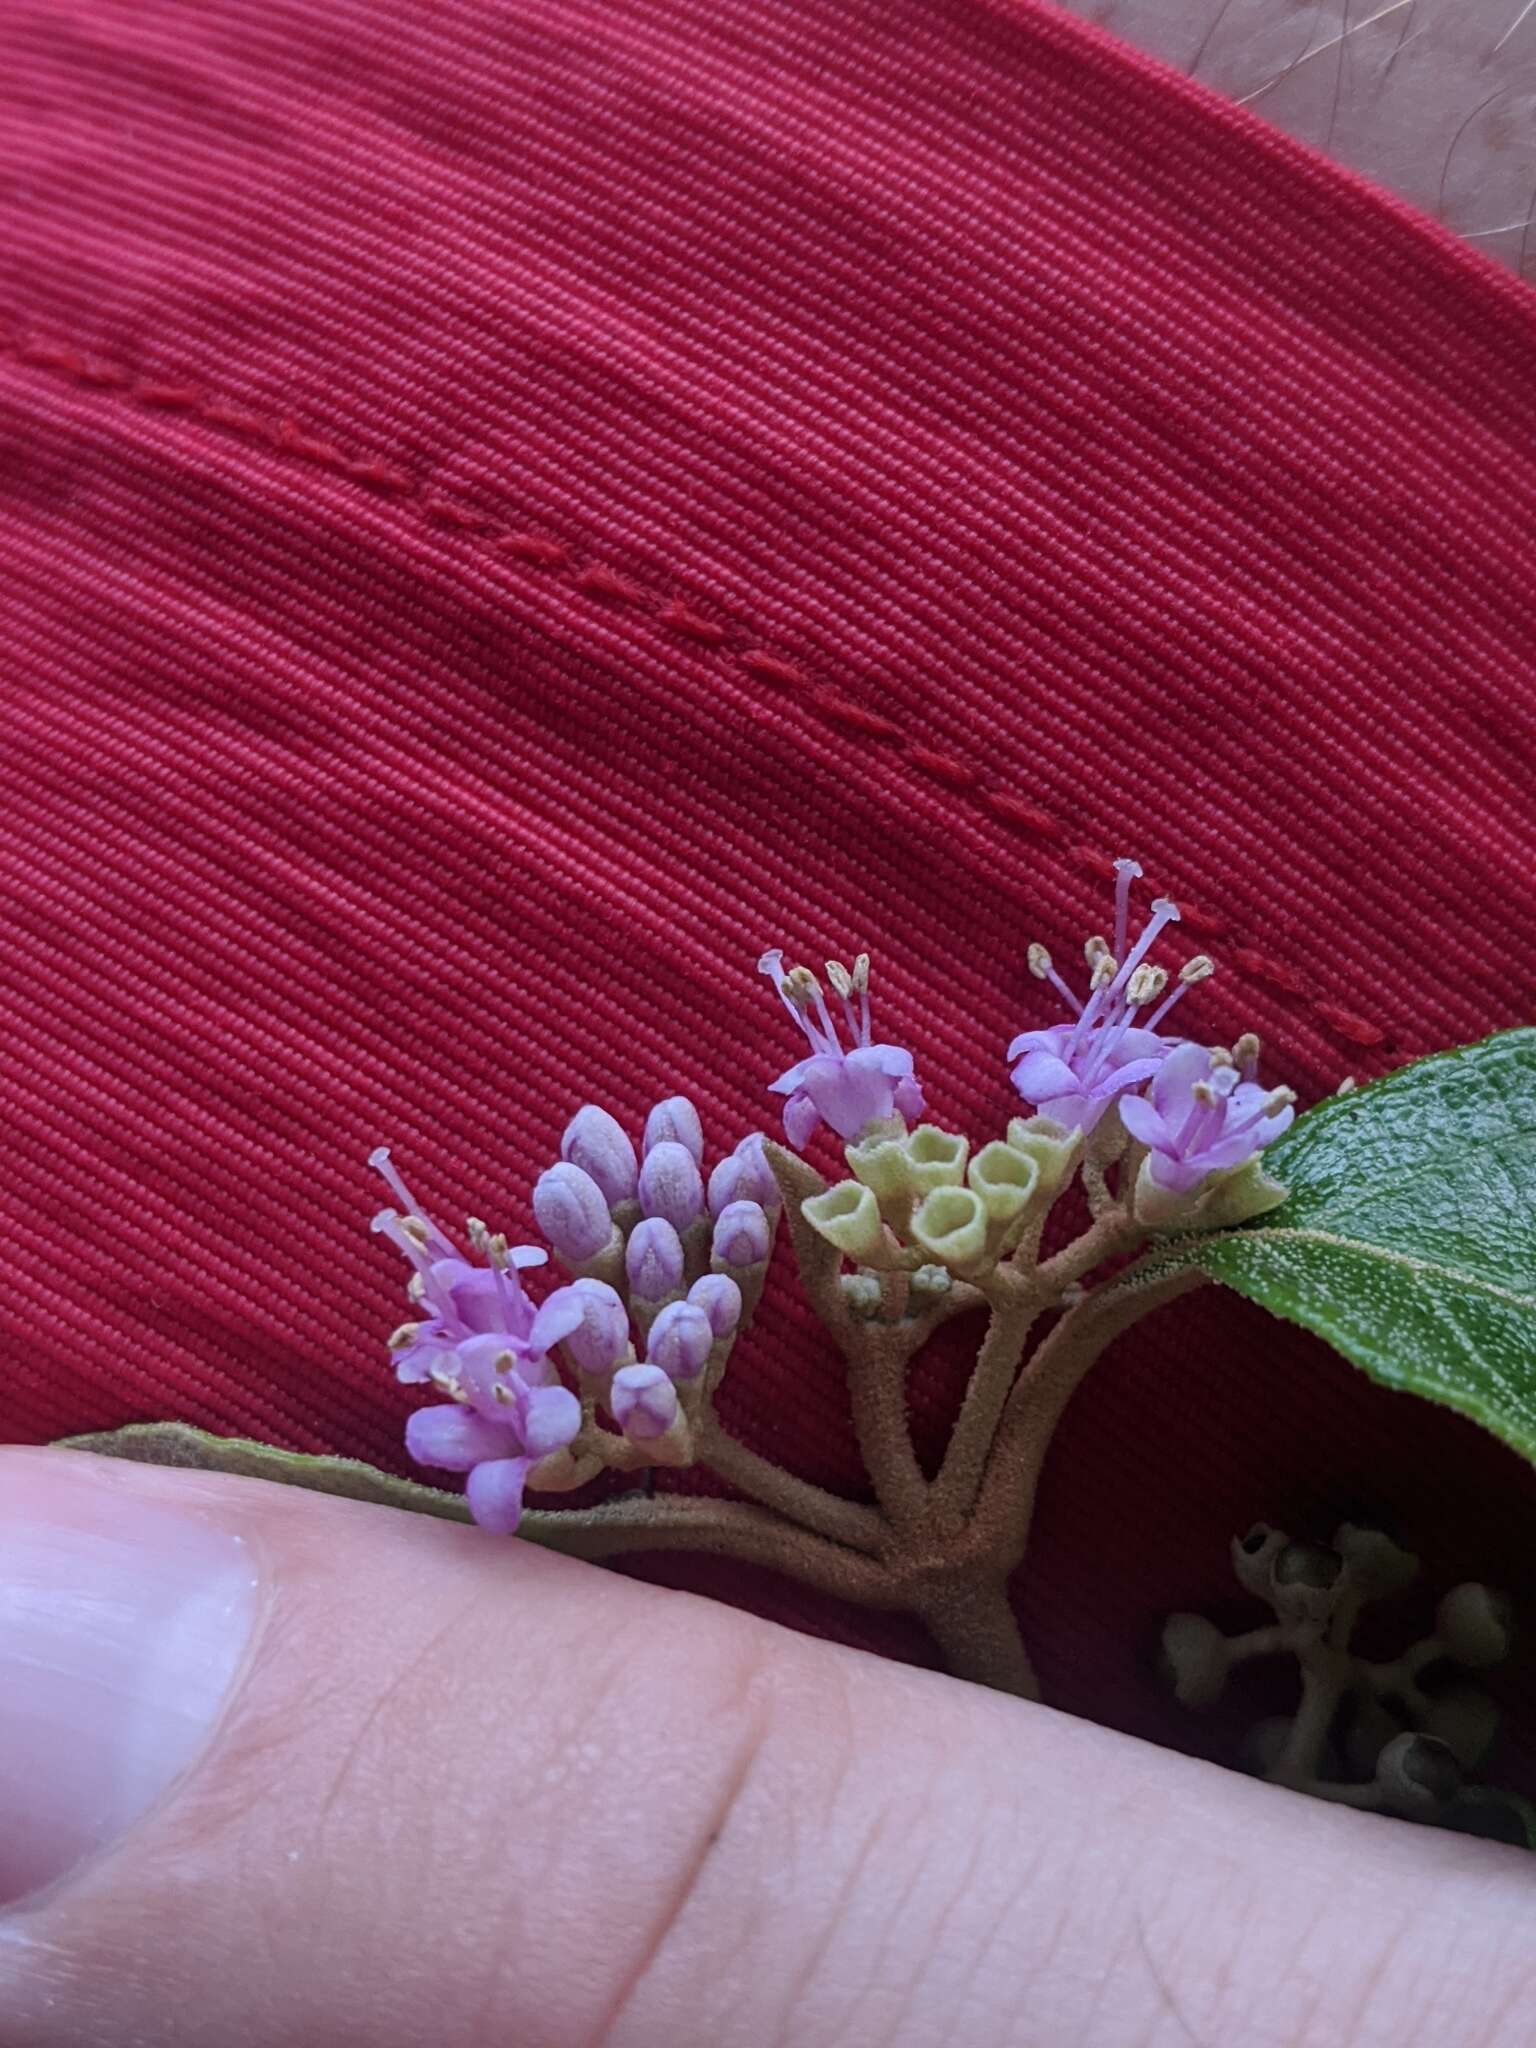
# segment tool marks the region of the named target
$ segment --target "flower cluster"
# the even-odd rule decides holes
[[[799,1150],[824,1121],[842,1138],[852,1176],[804,1205],[806,1220],[850,1259],[873,1270],[934,1265],[945,1276],[979,1277],[1030,1236],[1076,1162],[1100,1171],[1121,1162],[1124,1208],[1145,1231],[1234,1223],[1276,1204],[1284,1191],[1261,1173],[1260,1154],[1295,1117],[1289,1089],[1266,1089],[1257,1081],[1258,1041],[1247,1035],[1230,1050],[1175,1036],[1165,1026],[1185,994],[1215,971],[1209,957],[1197,955],[1174,977],[1150,955],[1179,912],[1173,902],[1158,898],[1139,934],[1131,935],[1131,892],[1141,868],[1123,859],[1116,866],[1112,938],[1092,936],[1085,946],[1090,986],[1081,998],[1068,987],[1043,946],[1030,947],[1029,967],[1053,987],[1072,1014],[1068,1022],[1022,1032],[1007,1049],[1013,1083],[1035,1114],[1011,1124],[1007,1137],[972,1152],[966,1139],[914,1120],[923,1110],[911,1053],[897,1045],[871,1043],[867,959],[861,955],[853,970],[828,962],[827,976],[845,1014],[846,1047],[817,976],[802,966],[785,972],[782,952],[769,952],[760,962],[813,1051],[772,1085],[786,1097],[785,1136]],[[855,1304],[877,1298],[868,1285],[851,1292]]]
[[[1249,1197],[1263,1192],[1253,1165],[1259,1152],[1290,1126],[1295,1114],[1289,1089],[1264,1090],[1257,1081],[1258,1040],[1248,1034],[1230,1052],[1172,1035],[1163,1027],[1186,993],[1215,971],[1203,953],[1188,960],[1170,986],[1170,972],[1149,958],[1160,936],[1180,919],[1176,904],[1157,898],[1139,935],[1130,937],[1130,889],[1142,872],[1136,862],[1117,860],[1113,937],[1091,936],[1084,949],[1089,972],[1088,994],[1080,998],[1066,985],[1043,945],[1030,947],[1030,971],[1050,984],[1072,1013],[1068,1022],[1019,1034],[1008,1049],[1013,1084],[1026,1102],[1067,1127],[1091,1133],[1114,1111],[1121,1132],[1146,1150],[1140,1170],[1139,1208],[1149,1222],[1166,1224],[1190,1219],[1194,1191],[1209,1193],[1246,1169]],[[1251,1198],[1243,1212],[1259,1213]]]
[[[399,1205],[379,1211],[373,1226],[410,1260],[409,1296],[419,1315],[395,1331],[390,1348],[401,1381],[431,1385],[445,1400],[410,1416],[406,1449],[423,1466],[466,1473],[466,1498],[477,1523],[507,1533],[518,1525],[525,1489],[567,1491],[607,1470],[689,1462],[691,1418],[722,1375],[735,1339],[757,1307],[781,1200],[759,1136],[749,1135],[704,1178],[704,1136],[693,1103],[677,1095],[651,1110],[639,1152],[617,1119],[595,1104],[580,1109],[565,1131],[559,1160],[541,1175],[533,1190],[534,1219],[572,1279],[534,1303],[520,1276],[548,1261],[543,1247],[510,1244],[470,1218],[466,1257],[419,1207],[382,1147],[372,1158]]]
[[[1256,1657],[1294,1657],[1302,1674],[1303,1698],[1296,1715],[1263,1720],[1249,1733],[1247,1762],[1267,1779],[1340,1803],[1483,1832],[1490,1796],[1470,1791],[1464,1780],[1486,1757],[1498,1730],[1498,1713],[1491,1698],[1452,1673],[1492,1668],[1506,1658],[1512,1637],[1509,1600],[1478,1582],[1455,1586],[1439,1603],[1433,1632],[1390,1661],[1373,1661],[1351,1648],[1360,1610],[1404,1591],[1418,1575],[1418,1561],[1380,1531],[1343,1524],[1329,1545],[1292,1541],[1280,1530],[1261,1523],[1231,1546],[1234,1574],[1245,1591],[1270,1606],[1275,1622],[1229,1638],[1202,1615],[1170,1616],[1163,1632],[1163,1667],[1178,1700],[1193,1709],[1210,1707],[1223,1695],[1233,1669]]]

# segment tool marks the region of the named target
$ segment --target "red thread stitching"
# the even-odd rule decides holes
[[[1006,790],[986,786],[978,769],[905,738],[898,723],[817,683],[801,666],[757,645],[733,652],[729,627],[678,599],[658,601],[637,583],[601,562],[590,561],[576,570],[570,546],[552,536],[505,529],[495,516],[425,486],[381,457],[353,454],[287,420],[273,421],[194,386],[141,377],[62,344],[12,328],[0,328],[0,346],[25,365],[60,374],[89,389],[123,396],[153,410],[191,415],[206,425],[267,443],[278,455],[290,456],[392,494],[416,499],[424,517],[434,524],[491,541],[512,560],[542,571],[572,571],[572,588],[591,598],[650,609],[661,628],[695,643],[701,652],[725,654],[743,674],[781,689],[804,692],[815,714],[840,728],[897,744],[906,762],[926,778],[952,789],[967,790],[1001,821],[1058,846],[1068,838],[1068,827],[1050,812]],[[1342,1039],[1365,1048],[1390,1048],[1388,1031],[1340,1005],[1313,995],[1299,972],[1245,946],[1232,953],[1233,964],[1253,978],[1305,1003],[1315,1017]],[[1074,843],[1063,851],[1074,866],[1103,879],[1112,873],[1111,858],[1094,848]],[[1182,904],[1183,924],[1197,935],[1219,938],[1227,931],[1222,920]]]

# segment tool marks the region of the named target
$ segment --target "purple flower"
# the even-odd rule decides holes
[[[1090,990],[1081,1001],[1060,978],[1043,946],[1030,947],[1030,971],[1049,982],[1074,1014],[1072,1022],[1020,1033],[1008,1048],[1012,1082],[1027,1103],[1067,1128],[1091,1131],[1113,1103],[1152,1078],[1178,1041],[1157,1029],[1188,988],[1213,970],[1203,955],[1185,965],[1174,988],[1143,1023],[1137,1021],[1140,1012],[1164,995],[1168,973],[1147,963],[1147,955],[1164,929],[1179,918],[1177,907],[1165,898],[1154,901],[1151,916],[1134,943],[1129,943],[1129,898],[1132,881],[1142,873],[1136,862],[1116,861],[1114,943],[1098,938],[1089,939]]]
[[[513,1533],[519,1524],[527,1473],[543,1459],[572,1442],[581,1427],[581,1405],[569,1390],[561,1385],[530,1386],[510,1363],[510,1355],[491,1338],[477,1338],[461,1349],[457,1399],[447,1404],[420,1410],[407,1419],[406,1448],[417,1464],[467,1473],[466,1498],[475,1521],[493,1533]]]
[[[372,1227],[400,1250],[413,1266],[412,1294],[422,1313],[415,1323],[404,1326],[392,1347],[397,1377],[407,1384],[454,1376],[457,1348],[468,1339],[495,1334],[514,1355],[520,1371],[535,1384],[554,1375],[546,1355],[581,1319],[570,1288],[556,1289],[539,1307],[522,1288],[519,1271],[543,1265],[548,1255],[538,1246],[507,1246],[499,1239],[485,1266],[467,1260],[415,1202],[385,1150],[381,1146],[369,1159],[400,1202],[403,1212],[385,1208],[374,1217]]]
[[[860,954],[851,973],[838,963],[828,963],[828,975],[841,1005],[850,1045],[846,1050],[819,983],[804,967],[784,972],[782,951],[774,949],[761,956],[757,967],[773,982],[790,1015],[811,1046],[811,1053],[772,1082],[771,1091],[786,1097],[783,1119],[789,1146],[801,1151],[823,1121],[850,1143],[882,1130],[897,1136],[904,1124],[921,1116],[925,1104],[910,1051],[889,1043],[872,1043],[868,957]]]
[[[1172,1050],[1160,1065],[1147,1096],[1122,1099],[1121,1116],[1131,1137],[1148,1148],[1147,1173],[1154,1185],[1168,1194],[1186,1194],[1209,1176],[1239,1167],[1285,1131],[1295,1118],[1290,1090],[1267,1090],[1241,1073],[1230,1057],[1188,1042]]]
[[[580,1403],[560,1382],[550,1351],[584,1325],[583,1283],[557,1289],[537,1305],[521,1286],[520,1270],[545,1263],[538,1247],[511,1247],[472,1224],[471,1237],[487,1264],[467,1260],[415,1202],[382,1147],[371,1159],[402,1207],[380,1211],[373,1224],[412,1264],[411,1294],[423,1314],[392,1343],[398,1377],[409,1383],[431,1382],[450,1398],[445,1404],[420,1410],[407,1420],[406,1447],[416,1462],[469,1474],[465,1494],[475,1519],[489,1529],[508,1532],[517,1527],[526,1475],[532,1466],[573,1440],[581,1424]]]

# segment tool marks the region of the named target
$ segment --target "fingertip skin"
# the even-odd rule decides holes
[[[1514,2048],[1521,2036],[1499,2017],[1523,1968],[1529,1875],[1518,1854],[1320,1806],[1036,1707],[789,1633],[722,1608],[466,1528],[245,1481],[29,1452],[0,1454],[0,1501],[48,1494],[51,1515],[151,1515],[255,1560],[261,1609],[253,1650],[210,1745],[170,1795],[72,1878],[0,1920],[0,2048],[274,2048],[295,2042],[481,2048],[489,2036],[550,2048],[821,2048],[1173,2043],[1172,2011],[1222,2048],[1341,2048],[1414,2039],[1415,2011],[1444,2002],[1449,2048]]]

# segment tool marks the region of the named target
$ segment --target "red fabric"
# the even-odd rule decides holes
[[[368,1232],[367,1149],[382,1136],[435,1207],[528,1227],[527,1183],[585,1096],[636,1116],[662,1091],[690,1089],[721,1141],[766,1116],[762,1085],[791,1052],[752,963],[761,945],[875,952],[882,1026],[915,1044],[937,1116],[985,1135],[1010,1111],[1001,1046],[1050,1012],[1021,968],[1030,936],[1068,947],[1102,920],[1108,857],[1134,851],[1226,971],[1197,997],[1204,1034],[1258,1029],[1303,1097],[1530,1014],[1536,643],[1536,323],[1529,294],[1423,222],[1178,80],[1024,0],[203,0],[11,0],[0,20],[0,618],[4,618],[0,1122],[1,1432],[28,1440],[157,1414],[398,1465],[403,1397],[381,1359],[402,1276]],[[1353,1496],[1397,1513],[1434,1568],[1503,1579],[1533,1607],[1530,1474],[1471,1429],[1376,1390],[1317,1346],[1235,1302],[1204,1297],[1121,1347],[1069,1413],[1049,1478],[1025,1605],[1055,1698],[1131,1727],[1176,1732],[1136,1660],[1160,1610],[1224,1598],[1226,1536],[1262,1513],[1322,1531]],[[814,1330],[781,1288],[733,1370],[726,1406],[744,1436],[821,1480],[857,1482],[841,1387]],[[922,1645],[741,1576],[724,1589],[871,1644]],[[941,1361],[913,1394],[931,1436],[954,1389]]]

